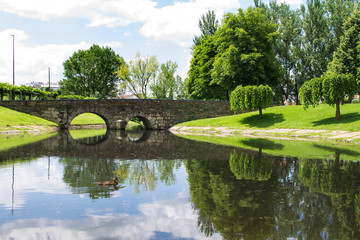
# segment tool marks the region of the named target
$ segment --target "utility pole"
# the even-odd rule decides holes
[[[50,90],[50,67],[48,67],[48,72],[49,86],[49,92]]]
[[[15,43],[14,38],[15,40],[15,35],[11,35],[13,38],[13,84],[15,87]]]

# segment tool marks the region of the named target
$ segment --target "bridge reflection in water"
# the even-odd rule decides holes
[[[210,143],[201,142],[184,139],[176,136],[168,131],[148,130],[141,133],[128,132],[117,130],[107,130],[105,136],[98,136],[88,139],[74,140],[68,130],[59,131],[57,135],[38,142],[22,146],[6,151],[1,152],[0,157],[0,161],[19,158],[24,158],[24,152],[27,158],[33,158],[41,156],[53,156],[66,157],[105,158],[138,159],[181,159],[228,160],[232,152],[239,148],[219,145],[215,147]]]

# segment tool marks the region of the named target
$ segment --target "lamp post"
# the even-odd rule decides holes
[[[13,38],[13,85],[15,85],[15,43],[14,45],[15,41],[14,43],[15,35],[11,35]]]

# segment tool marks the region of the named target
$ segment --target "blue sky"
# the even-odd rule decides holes
[[[48,82],[48,68],[51,68],[51,79],[54,83],[63,78],[63,62],[80,49],[87,49],[93,44],[110,47],[127,61],[134,59],[137,51],[143,56],[157,56],[159,62],[164,63],[169,60],[177,62],[178,66],[177,74],[184,78],[188,72],[191,56],[190,50],[193,36],[200,33],[197,24],[200,17],[209,10],[214,10],[220,20],[225,12],[235,12],[239,8],[246,8],[253,5],[253,0],[105,0],[0,0],[0,82],[12,83],[13,40],[11,35],[15,35],[15,60],[16,86],[34,81]],[[294,7],[298,7],[303,0],[281,0],[290,4]]]

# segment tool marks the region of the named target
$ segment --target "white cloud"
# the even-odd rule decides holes
[[[171,5],[166,6],[161,8],[157,8],[157,2],[149,0],[79,0],[75,1],[71,0],[55,0],[51,1],[45,0],[1,0],[0,11],[8,12],[25,17],[32,18],[39,18],[43,20],[48,20],[58,18],[70,18],[75,17],[89,20],[89,27],[101,26],[112,27],[125,26],[131,23],[139,23],[143,24],[139,32],[146,37],[150,37],[159,40],[167,40],[174,41],[182,46],[187,43],[189,43],[193,36],[199,32],[197,24],[198,20],[202,14],[209,10],[214,10],[220,18],[226,10],[240,7],[239,0],[199,0],[184,2],[175,2]]]
[[[176,2],[172,5],[161,8],[157,8],[147,12],[148,15],[144,16],[143,20],[144,24],[140,30],[141,34],[147,37],[151,37],[157,40],[169,40],[174,41],[183,46],[188,47],[191,43],[193,36],[199,33],[198,22],[199,18],[209,10],[214,10],[216,13],[218,18],[221,18],[225,10],[240,7],[238,0],[225,0],[221,1],[213,0],[195,0],[197,1],[183,2]]]
[[[72,54],[80,49],[87,49],[92,45],[83,41],[75,44],[57,44],[35,45],[27,44],[28,37],[24,31],[14,29],[11,29],[0,32],[0,50],[3,54],[0,55],[0,63],[2,63],[2,68],[0,68],[0,82],[5,82],[12,83],[12,39],[11,34],[15,34],[15,79],[16,85],[22,85],[33,81],[40,82],[48,82],[48,69],[50,66],[51,72],[51,78],[52,82],[56,82],[62,78],[63,70],[63,62],[71,56]],[[101,46],[108,46],[112,48],[121,47],[123,43],[117,42],[110,42],[99,44]]]
[[[155,232],[171,233],[174,238],[208,239],[203,233],[199,232],[197,225],[198,216],[194,212],[188,199],[190,197],[184,193],[173,199],[158,201],[139,205],[140,214],[136,215],[123,214],[113,214],[109,212],[104,215],[98,215],[93,211],[87,211],[87,217],[76,221],[70,220],[56,220],[43,218],[18,220],[0,226],[0,235],[6,239],[16,239],[20,238],[33,239],[105,239],[109,238],[124,239],[149,239],[153,237]],[[220,234],[215,233],[210,239],[221,239]]]

